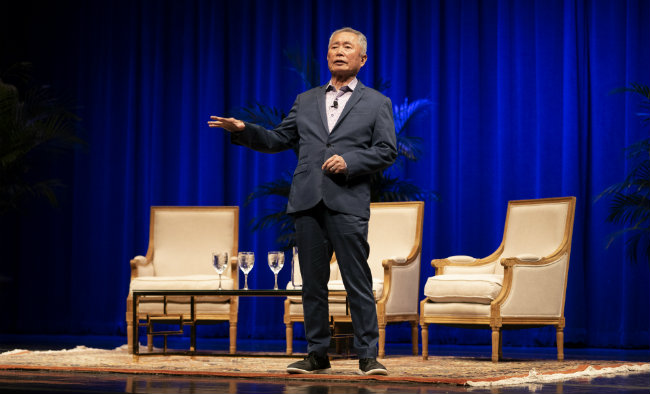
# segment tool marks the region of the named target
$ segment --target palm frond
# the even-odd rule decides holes
[[[620,224],[626,227],[610,235],[607,248],[618,238],[625,237],[626,256],[634,263],[640,258],[639,250],[644,255],[650,266],[650,138],[646,138],[630,145],[625,149],[626,159],[634,164],[623,181],[614,184],[608,187],[596,197],[595,201],[605,197],[610,198],[607,220],[613,223]],[[650,87],[633,82],[629,87],[615,89],[610,93],[631,92],[643,96],[642,107],[649,111],[636,114],[641,116],[644,123],[650,123],[650,91]]]
[[[255,103],[248,106],[236,109],[232,111],[231,116],[248,122],[257,124],[268,129],[272,129],[279,124],[286,115],[286,114],[277,108],[259,103]]]
[[[645,257],[646,259],[650,259],[650,229],[646,228],[627,227],[611,234],[610,235],[606,247],[610,246],[620,238],[626,237],[625,244],[626,256],[630,261],[634,262],[638,261],[640,257]],[[650,260],[646,261],[650,264]]]
[[[288,198],[290,190],[293,174],[290,172],[283,172],[280,177],[272,181],[259,185],[250,193],[245,202],[245,205],[250,204],[254,199],[271,196],[276,196]]]
[[[284,206],[280,207],[276,210],[257,217],[251,220],[251,230],[256,231],[272,228],[274,228],[277,235],[275,240],[277,244],[282,246],[282,248],[287,249],[295,245],[294,225],[293,220],[286,212],[286,203]]]
[[[610,90],[610,94],[614,94],[626,92],[630,92],[638,94],[646,98],[650,99],[650,87],[639,83],[634,82],[628,87],[621,87]]]
[[[384,80],[382,77],[377,75],[374,80],[372,86],[374,89],[385,94],[390,88],[391,85],[389,80]]]
[[[252,220],[251,224],[254,231],[271,227],[276,225],[282,221],[285,215],[283,211],[273,211],[273,212],[265,214],[256,218]]]
[[[409,123],[414,117],[425,112],[430,109],[432,102],[427,99],[419,99],[409,103],[406,97],[404,101],[401,105],[394,105],[393,110],[396,134],[400,134],[406,130]]]
[[[640,163],[629,172],[624,181],[613,184],[608,187],[596,197],[596,201],[606,196],[615,196],[622,193],[635,193],[648,196],[650,193],[650,160],[647,160]]]
[[[292,47],[283,52],[291,64],[289,69],[297,73],[301,79],[306,88],[309,89],[320,85],[320,67],[319,63],[313,55],[314,54],[305,54],[300,48]]]
[[[422,153],[422,143],[423,139],[419,137],[406,135],[403,133],[399,133],[401,134],[396,135],[396,145],[398,153],[398,157],[403,157],[411,161],[417,161]]]
[[[27,197],[34,196],[46,198],[52,205],[56,205],[55,189],[61,187],[62,183],[55,179],[38,179],[39,158],[44,154],[61,153],[84,144],[83,140],[76,135],[76,125],[80,119],[54,94],[49,86],[38,85],[30,76],[31,65],[22,63],[13,66],[7,71],[0,73],[0,214],[10,209],[16,209],[20,201]]]
[[[622,87],[614,89],[609,93],[612,94],[627,92],[634,93],[642,97],[642,102],[639,106],[647,112],[638,112],[636,115],[640,117],[643,124],[647,125],[650,124],[650,87],[639,83],[631,83],[629,87]]]
[[[404,201],[439,200],[439,196],[435,192],[428,190],[424,190],[415,184],[397,177],[391,176],[385,172],[374,174],[371,178],[371,201],[375,202],[396,201]]]
[[[648,196],[632,194],[617,193],[619,194],[614,195],[610,204],[609,215],[606,220],[615,223],[628,223],[632,224],[640,222],[647,222],[646,225],[650,229],[650,200]]]
[[[638,157],[645,157],[646,159],[650,158],[650,138],[646,138],[632,144],[625,148],[626,156],[627,159],[634,159]]]

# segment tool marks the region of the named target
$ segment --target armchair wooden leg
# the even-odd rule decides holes
[[[237,323],[236,321],[234,322],[230,322],[229,333],[230,342],[229,351],[230,354],[235,354],[236,352],[237,327]]]
[[[385,358],[385,348],[386,330],[386,326],[385,324],[381,325],[380,323],[379,328],[379,349],[378,354],[379,358]]]
[[[428,324],[421,324],[422,350],[422,356],[423,360],[428,360]]]
[[[153,350],[153,335],[149,334],[147,334],[147,348],[149,352],[152,352]]]
[[[412,354],[417,356],[418,352],[418,332],[417,321],[410,321],[411,325],[412,343]]]
[[[196,350],[196,322],[193,322],[191,326],[191,337],[190,350],[191,352],[195,352]]]
[[[564,359],[564,348],[563,344],[564,340],[563,327],[559,326],[557,326],[556,330],[557,352],[557,357],[558,361],[563,361]]]
[[[501,338],[499,337],[501,336],[500,329],[499,327],[492,327],[492,360],[493,362],[497,362],[499,361],[500,345]]]
[[[133,323],[129,321],[127,321],[127,342],[128,352],[129,354],[133,354],[133,327]]]
[[[293,324],[294,323],[290,322],[286,324],[286,354],[288,355],[292,355],[293,353]]]

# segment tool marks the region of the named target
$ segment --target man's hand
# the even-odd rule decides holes
[[[337,155],[333,155],[325,161],[322,166],[322,170],[326,171],[333,174],[343,174],[347,172],[347,166],[345,160],[341,156]]]
[[[215,116],[210,116],[211,120],[207,122],[210,127],[219,127],[224,129],[230,132],[239,132],[244,130],[245,126],[244,122],[240,120],[233,118],[226,118]]]

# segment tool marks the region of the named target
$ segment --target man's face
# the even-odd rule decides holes
[[[333,76],[348,77],[356,75],[365,63],[368,55],[361,55],[361,48],[359,44],[357,35],[349,32],[340,32],[333,37],[330,43],[327,55],[328,67]]]

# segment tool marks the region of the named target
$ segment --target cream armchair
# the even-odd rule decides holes
[[[129,352],[133,351],[132,325],[139,323],[132,321],[133,308],[131,295],[133,290],[170,290],[219,289],[219,277],[211,265],[211,256],[213,252],[229,252],[230,262],[221,279],[221,288],[226,289],[238,289],[237,255],[238,247],[238,207],[151,207],[149,242],[146,256],[137,256],[130,261],[131,278],[126,315]],[[230,353],[235,353],[237,327],[238,297],[205,296],[196,298],[196,323],[229,321]],[[163,297],[139,297],[138,319],[145,319],[149,317],[163,314]],[[190,304],[189,297],[167,297],[166,313],[179,315],[184,323],[190,320]],[[148,335],[148,349],[153,348],[152,337]]]
[[[371,213],[369,221],[368,240],[370,247],[369,263],[373,278],[373,289],[375,293],[379,328],[379,357],[385,357],[386,324],[394,322],[411,322],[412,331],[413,355],[418,354],[418,335],[417,331],[421,250],[424,202],[389,202],[385,203],[372,203],[370,207]],[[301,297],[288,297],[285,302],[284,321],[286,325],[286,354],[293,354],[293,323],[304,321],[304,317]],[[351,323],[351,319],[346,310],[345,297],[329,297],[329,311],[332,323]],[[344,290],[337,263],[334,258],[330,268],[330,279],[328,286],[330,290]],[[287,288],[292,288],[290,281]]]
[[[557,360],[563,360],[563,329],[565,324],[564,309],[576,198],[571,197],[530,200],[509,201],[502,243],[496,251],[487,257],[479,259],[467,256],[455,256],[431,262],[437,274],[427,279],[424,291],[425,299],[420,302],[420,322],[422,333],[423,359],[428,358],[428,325],[432,323],[477,328],[483,327],[492,329],[492,361],[497,362],[502,356],[502,328],[525,328],[552,325],[556,327],[557,350]]]

